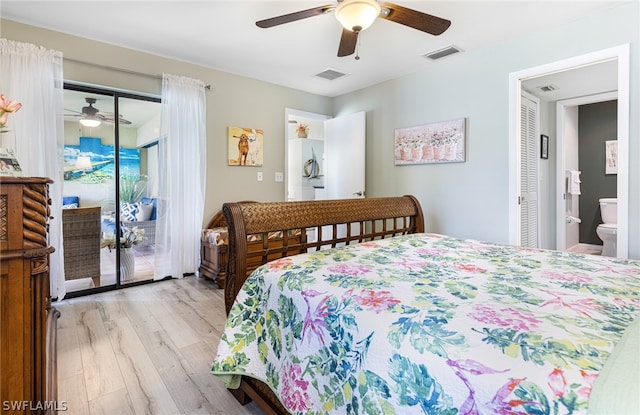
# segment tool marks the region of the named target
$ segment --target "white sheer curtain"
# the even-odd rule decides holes
[[[9,125],[10,133],[0,134],[0,147],[13,148],[25,176],[30,177],[50,177],[54,182],[50,187],[52,219],[49,228],[49,243],[56,249],[50,258],[51,297],[61,299],[65,296],[64,267],[61,217],[63,172],[62,159],[64,138],[63,133],[63,57],[61,52],[51,50],[31,44],[13,41],[6,39],[0,39],[0,92],[7,98],[22,103],[22,108],[10,116]]]
[[[180,278],[189,273],[195,273],[199,265],[200,255],[200,236],[204,211],[204,194],[206,174],[206,109],[205,86],[202,81],[174,75],[164,74],[162,87],[161,136],[159,143],[159,182],[158,211],[155,246],[156,252],[155,280],[169,277]]]

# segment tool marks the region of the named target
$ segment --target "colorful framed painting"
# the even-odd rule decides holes
[[[108,144],[103,144],[101,138],[93,137],[79,137],[79,145],[64,144],[64,181],[76,181],[88,184],[93,184],[107,182],[113,179],[115,174],[115,149],[114,145]],[[119,154],[120,172],[120,176],[140,176],[140,163],[141,159],[140,150],[136,148],[128,148],[120,147],[118,150]]]
[[[233,166],[263,166],[263,151],[264,137],[263,130],[257,129],[237,127],[228,127],[228,165]]]
[[[466,161],[466,147],[465,118],[433,123],[413,127],[399,128],[395,130],[394,145],[395,165],[424,164],[462,162]]]

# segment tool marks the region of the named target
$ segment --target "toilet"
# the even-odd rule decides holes
[[[597,235],[603,242],[602,256],[617,257],[617,198],[603,198],[599,199],[601,214],[601,216],[603,223],[598,226],[596,230]]]

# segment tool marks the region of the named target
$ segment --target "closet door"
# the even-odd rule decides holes
[[[539,206],[538,199],[539,195],[538,176],[539,151],[538,128],[538,102],[535,97],[523,94],[521,102],[521,128],[520,163],[520,246],[539,248],[539,235],[538,216]]]

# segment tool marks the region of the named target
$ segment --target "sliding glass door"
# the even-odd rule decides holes
[[[152,280],[155,239],[157,172],[157,147],[160,107],[159,99],[80,85],[65,84],[65,128],[63,202],[63,233],[66,289],[68,294],[89,293]]]

